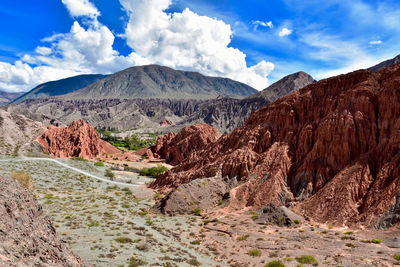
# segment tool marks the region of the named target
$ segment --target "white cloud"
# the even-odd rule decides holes
[[[261,21],[258,20],[250,22],[254,25],[254,30],[258,30],[257,29],[259,26],[273,28],[273,24],[272,21]]]
[[[279,36],[282,37],[290,35],[292,32],[293,31],[287,28],[282,28],[280,32],[279,31]]]
[[[41,40],[43,45],[37,47],[34,52],[24,55],[13,64],[0,62],[0,87],[8,91],[25,91],[41,83],[85,73],[112,73],[131,66],[150,64],[156,64],[165,65],[173,68],[197,71],[206,75],[228,77],[248,84],[258,89],[264,89],[268,84],[267,76],[274,68],[273,64],[264,60],[253,66],[248,67],[246,61],[246,55],[239,50],[229,46],[233,32],[230,26],[222,21],[208,17],[199,15],[187,9],[173,14],[168,14],[164,11],[171,5],[171,0],[119,0],[130,17],[124,36],[128,45],[132,48],[132,53],[127,56],[122,56],[113,47],[115,36],[106,26],[101,24],[96,18],[101,14],[94,5],[87,0],[61,0],[73,17],[84,16],[83,22],[74,21],[69,33],[58,33]]]
[[[62,0],[62,2],[66,7],[71,15],[71,16],[76,17],[83,16],[96,17],[100,15],[100,13],[96,7],[88,0]]]
[[[198,71],[207,75],[228,77],[248,84],[258,89],[264,89],[268,84],[267,76],[273,68],[273,63],[268,63],[269,68],[264,67],[262,72],[256,72],[257,66],[248,67],[246,63],[246,55],[239,50],[229,46],[233,33],[229,25],[220,20],[196,14],[188,9],[171,14],[164,12],[172,2],[169,0],[120,0],[121,4],[130,16],[126,29],[125,36],[128,44],[137,54],[151,62],[179,69]],[[260,61],[261,66],[266,65]]]
[[[375,45],[382,44],[382,41],[380,40],[376,40],[378,41],[372,41],[368,43],[371,45]]]

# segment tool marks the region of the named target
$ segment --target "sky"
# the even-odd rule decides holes
[[[261,90],[284,76],[301,70],[310,74],[317,80],[371,66],[400,54],[400,0],[388,0],[377,1],[357,0],[348,1],[340,0],[305,0],[301,1],[289,0],[127,0],[17,0],[19,1],[0,1],[0,90],[11,92],[27,91],[41,83],[81,74],[99,73],[108,74],[134,66],[150,64],[159,64],[181,70],[197,71],[205,75],[227,77],[247,84]]]

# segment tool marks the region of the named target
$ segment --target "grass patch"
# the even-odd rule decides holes
[[[96,162],[95,161],[94,166],[103,167],[104,167],[104,163],[99,161],[100,162]]]
[[[239,241],[244,241],[248,239],[249,235],[247,234],[239,237],[237,237],[238,242]]]
[[[29,174],[22,171],[14,171],[11,173],[11,177],[27,188],[30,192],[31,191],[34,189],[34,185],[32,176]]]
[[[81,157],[74,157],[70,159],[80,161],[87,162],[88,162],[88,160]]]
[[[135,267],[147,265],[149,264],[147,262],[140,259],[138,259],[133,257],[129,259],[128,263],[128,267]]]

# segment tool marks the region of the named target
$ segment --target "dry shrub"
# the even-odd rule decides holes
[[[23,185],[29,190],[33,190],[34,186],[33,179],[31,175],[22,171],[14,171],[11,173],[11,177],[16,180]]]

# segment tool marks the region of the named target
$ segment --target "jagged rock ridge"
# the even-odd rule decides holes
[[[259,208],[269,203],[277,205],[295,205],[298,211],[319,221],[340,224],[365,223],[367,226],[376,222],[376,215],[382,214],[394,205],[396,193],[400,191],[400,65],[395,65],[376,73],[362,70],[324,80],[305,87],[254,112],[243,126],[224,136],[206,148],[196,157],[179,165],[158,178],[150,187],[160,189],[170,189],[198,178],[219,176],[237,180],[242,184],[235,188],[230,203],[231,209],[239,209],[248,207]]]
[[[74,255],[68,244],[61,240],[50,220],[49,216],[44,213],[42,208],[34,197],[27,189],[12,178],[0,177],[0,266],[86,266],[79,257]]]
[[[108,143],[100,139],[100,137],[96,130],[90,125],[81,120],[75,121],[67,127],[61,127],[49,126],[48,130],[40,136],[38,137],[38,141],[49,155],[60,158],[80,157],[90,159],[97,157],[120,152],[119,150]]]
[[[197,124],[183,128],[178,134],[173,133],[169,133],[163,136],[157,138],[156,145],[150,148],[151,151],[155,158],[165,159],[168,164],[177,165],[189,158],[194,157],[204,148],[208,145],[216,141],[222,134],[215,128],[203,123],[204,124]]]

